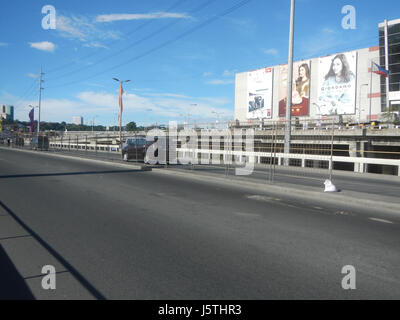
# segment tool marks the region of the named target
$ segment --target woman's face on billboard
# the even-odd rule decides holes
[[[336,76],[340,76],[342,73],[343,65],[340,59],[338,58],[336,58],[333,62],[333,70]]]
[[[299,72],[300,77],[304,79],[305,77],[306,79],[306,71],[304,67],[300,67]]]

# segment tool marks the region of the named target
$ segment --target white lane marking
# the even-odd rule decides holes
[[[270,197],[258,195],[247,195],[246,198],[252,200],[268,202],[271,202],[275,200],[275,199]]]
[[[376,218],[369,218],[369,220],[370,220],[383,223],[390,224],[395,224],[392,222],[387,220]]]

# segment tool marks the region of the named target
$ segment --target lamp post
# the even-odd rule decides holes
[[[92,133],[94,133],[94,122],[95,118],[99,117],[97,115],[93,117],[92,122]]]
[[[150,108],[145,110],[147,111],[145,112],[149,112],[149,113],[153,111],[154,110]],[[150,119],[148,127],[152,126],[151,125],[151,117],[149,117],[149,121]]]
[[[366,86],[367,88],[368,86],[368,84],[362,84],[360,87],[359,101],[358,116],[358,122],[359,126],[361,122],[361,98],[362,88]]]
[[[220,112],[212,111],[212,113],[217,115],[217,121],[216,121],[219,125],[220,121],[220,116],[224,113]]]
[[[193,108],[199,106],[196,104],[191,104],[190,107]],[[196,127],[196,120],[194,117],[194,130]]]
[[[293,70],[293,58],[294,36],[294,27],[295,5],[295,0],[291,0],[290,26],[289,39],[288,69],[287,93],[286,114],[285,134],[284,149],[284,153],[288,155],[290,154],[291,136],[291,124],[292,102]],[[284,165],[289,167],[289,157],[286,157],[284,160]]]
[[[114,78],[112,79],[120,83],[119,97],[120,115],[119,124],[120,130],[119,134],[120,144],[121,151],[122,149],[122,117],[123,109],[122,96],[124,92],[123,89],[122,84],[125,83],[130,82],[130,80],[119,80],[118,78]]]

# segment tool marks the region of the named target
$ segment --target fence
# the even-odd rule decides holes
[[[367,172],[400,175],[400,130],[394,127],[385,129],[375,126],[365,127],[344,125],[335,118],[310,119],[304,120],[294,119],[291,124],[291,145],[289,154],[284,153],[285,135],[285,122],[252,121],[247,123],[229,122],[201,123],[180,125],[160,130],[167,135],[174,130],[181,133],[180,139],[176,139],[177,146],[176,155],[183,162],[198,165],[225,167],[228,171],[235,166],[241,166],[249,162],[254,163],[259,173],[264,174],[269,181],[273,181],[276,174],[289,174],[304,177],[318,174],[320,179],[329,177],[333,170],[343,170],[363,173]],[[45,133],[49,140],[49,151],[66,153],[81,156],[102,158],[121,162],[121,145],[130,137],[146,137],[148,130],[130,133],[124,132],[120,141],[118,133],[105,132],[101,133],[74,132],[62,133]],[[31,141],[35,135],[18,133],[11,136],[12,146],[17,147],[32,148]],[[245,142],[248,137],[249,129],[253,129],[255,134],[251,138],[252,145],[248,149]],[[196,136],[195,142],[190,143],[190,137]],[[284,166],[285,159],[289,159],[289,166]],[[184,140],[186,130],[188,139]]]

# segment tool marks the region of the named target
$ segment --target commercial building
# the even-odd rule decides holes
[[[77,117],[73,117],[72,123],[76,125],[83,125],[84,122],[83,117],[79,116],[75,116]]]
[[[9,105],[0,105],[0,118],[2,119],[14,121],[14,107]]]
[[[382,109],[386,111],[399,111],[400,103],[400,19],[388,21],[379,24],[379,36],[380,58],[380,65],[385,67],[390,73],[388,78],[381,78]],[[389,101],[386,105],[387,87],[389,87]],[[387,45],[385,42],[387,38]]]
[[[295,62],[293,73],[292,117],[301,119],[303,121],[334,115],[342,116],[342,121],[350,123],[361,123],[376,120],[380,120],[383,112],[398,110],[400,99],[400,19],[387,22],[388,26],[388,63],[386,68],[385,59],[385,23],[379,24],[380,46],[366,48]],[[267,120],[284,121],[286,112],[287,78],[287,65],[265,67],[261,69],[237,74],[235,82],[235,119],[242,122],[260,119]],[[390,70],[390,75],[387,79],[390,84],[389,103],[393,108],[387,109],[386,104],[386,78],[374,72],[378,70],[377,65]]]

